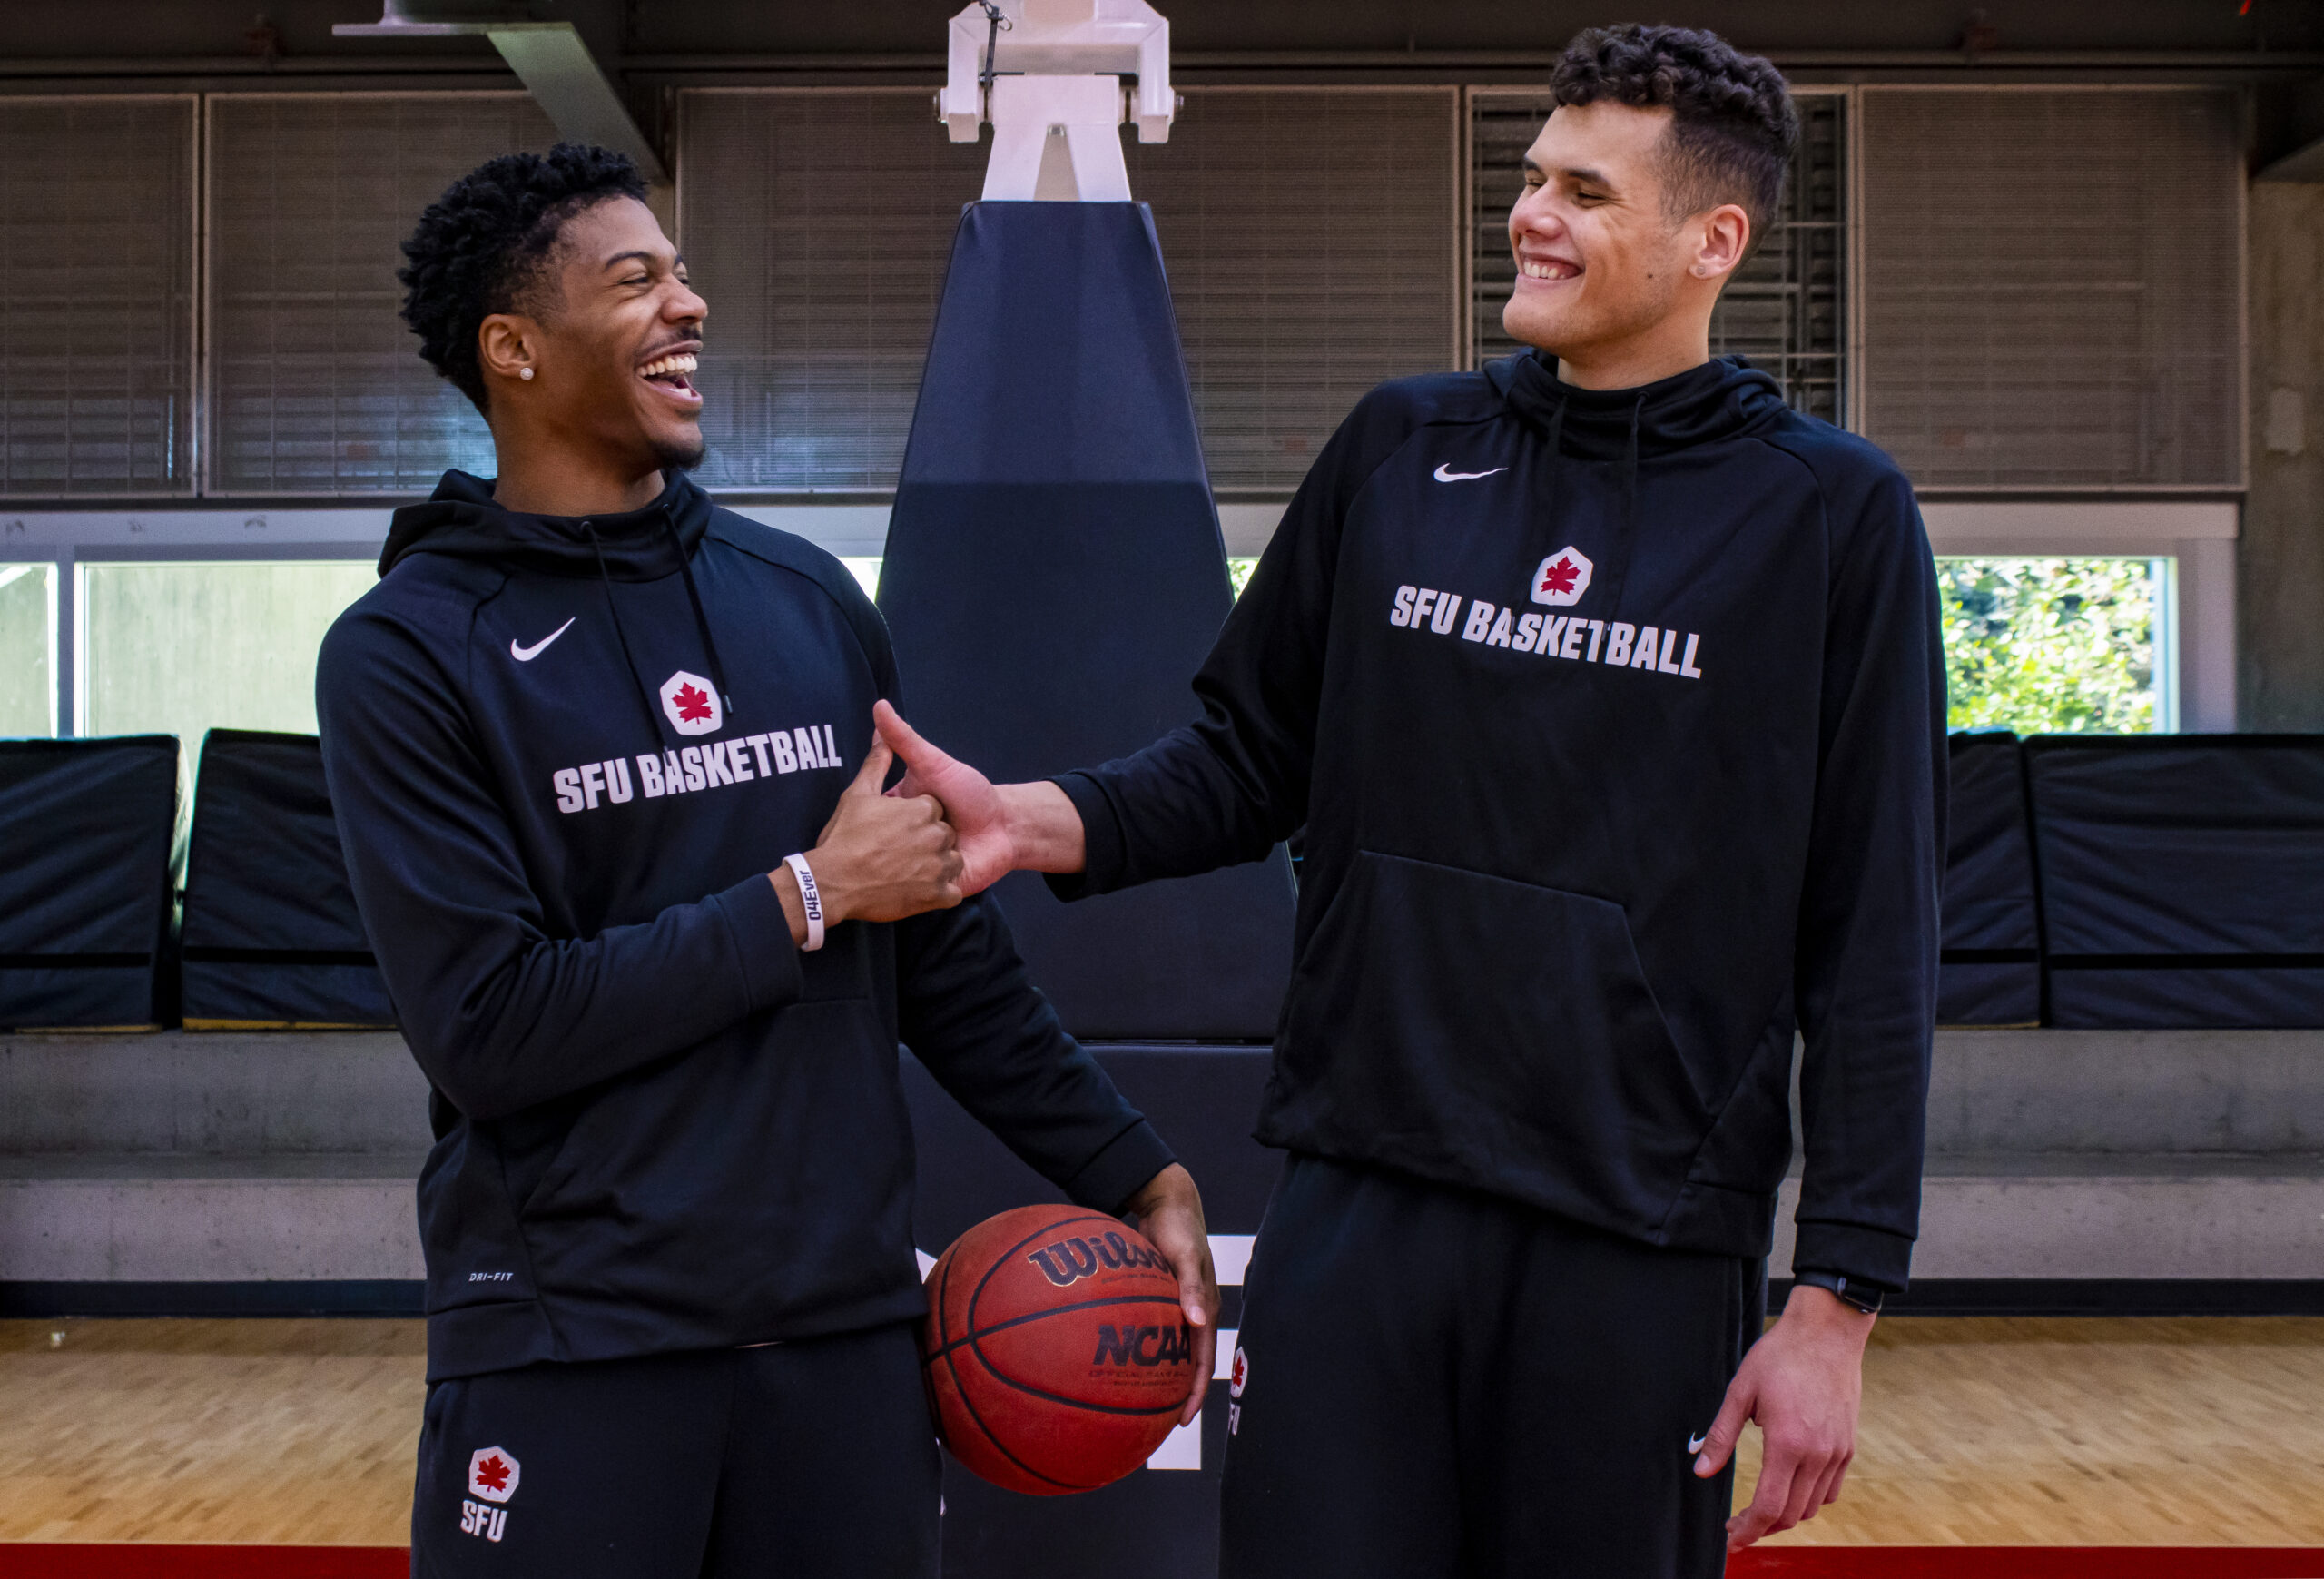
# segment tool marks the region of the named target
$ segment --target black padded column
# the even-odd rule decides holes
[[[1038,778],[1135,751],[1196,715],[1189,683],[1232,606],[1230,588],[1161,259],[1148,210],[1137,203],[979,202],[966,209],[956,239],[890,528],[879,599],[898,646],[906,716],[932,740],[1001,781]],[[1293,898],[1287,862],[1280,848],[1261,863],[1064,905],[1031,873],[1016,873],[996,890],[1035,978],[1081,1038],[1268,1040],[1288,972]]]

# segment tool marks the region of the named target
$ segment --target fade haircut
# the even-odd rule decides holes
[[[1581,107],[1604,99],[1638,108],[1668,108],[1673,118],[1664,140],[1665,213],[1673,223],[1721,203],[1737,202],[1749,217],[1754,251],[1781,210],[1784,184],[1799,134],[1797,115],[1782,74],[1765,58],[1744,55],[1711,32],[1663,25],[1629,25],[1582,32],[1570,43],[1553,72],[1551,84],[1556,104]]]
[[[486,317],[527,306],[566,222],[599,202],[624,197],[645,200],[648,188],[629,157],[604,148],[562,142],[544,155],[523,152],[494,158],[455,182],[425,212],[401,250],[408,262],[397,274],[406,291],[400,316],[420,340],[420,356],[483,411],[487,399],[478,351],[478,329]]]

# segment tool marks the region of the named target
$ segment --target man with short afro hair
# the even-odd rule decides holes
[[[351,886],[409,1047],[429,1082],[433,1143],[417,1189],[427,1280],[428,1384],[412,1508],[412,1573],[431,1579],[937,1579],[940,1464],[921,1378],[919,1326],[927,1310],[911,1230],[914,1176],[899,1045],[1061,1194],[1097,1212],[1131,1212],[1178,1275],[1200,1377],[1208,1377],[1217,1295],[1194,1183],[1030,983],[996,904],[961,894],[957,844],[933,799],[881,794],[892,756],[874,728],[900,686],[887,627],[849,570],[820,548],[717,507],[686,474],[703,457],[697,371],[708,309],[624,157],[568,144],[492,160],[449,187],[406,242],[404,314],[426,360],[485,414],[498,474],[447,473],[430,499],[395,511],[376,587],[333,624],[317,666],[322,755]]]
[[[1222,1579],[1713,1579],[1729,1549],[1796,1525],[1837,1496],[1854,1446],[1863,1350],[1883,1295],[1905,1286],[1916,1225],[1934,999],[1947,752],[1935,572],[1908,480],[1873,446],[1788,409],[1774,379],[1709,347],[1719,292],[1777,216],[1797,120],[1775,68],[1697,30],[1629,25],[1583,33],[1565,53],[1507,225],[1516,276],[1502,321],[1525,350],[1479,370],[1398,380],[1367,394],[1317,457],[1195,683],[1202,718],[1128,758],[1004,787],[893,727],[912,789],[944,800],[973,891],[1012,867],[1048,872],[1067,898],[1247,861],[1305,829],[1295,961],[1257,1134],[1290,1154],[1247,1268],[1226,1429]],[[1761,1335],[1776,1202],[1794,1151],[1788,1105],[1797,1032],[1805,1154],[1788,1303]],[[1748,1507],[1730,1516],[1737,1436],[1756,1419],[1766,1447]]]
[[[487,396],[478,353],[478,331],[487,315],[515,311],[538,294],[544,266],[567,220],[586,207],[615,198],[646,201],[648,186],[627,156],[589,144],[558,143],[545,155],[517,153],[493,158],[461,178],[425,210],[412,235],[401,245],[407,262],[396,276],[407,291],[399,314],[419,340],[421,358],[479,409],[487,412]]]

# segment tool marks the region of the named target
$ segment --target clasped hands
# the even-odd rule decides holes
[[[984,775],[928,744],[882,699],[874,708],[875,738],[866,760],[806,856],[829,927],[852,919],[887,923],[957,905],[1014,869],[1077,872],[1083,864],[1082,824],[1070,801],[1052,783],[994,785]],[[1179,1279],[1181,1303],[1194,1336],[1194,1384],[1181,1411],[1180,1424],[1190,1423],[1202,1406],[1214,1367],[1220,1300],[1198,1189],[1185,1167],[1173,1162],[1150,1180],[1122,1208],[1163,1255]],[[798,942],[808,937],[803,903],[792,870],[785,864],[770,873]],[[881,787],[898,759],[907,771],[895,787]]]
[[[1078,872],[1084,856],[1081,823],[1069,800],[1051,783],[995,785],[981,773],[927,743],[882,699],[874,707],[875,737],[868,756],[807,855],[828,927],[851,919],[889,923],[957,905],[1012,871]],[[804,904],[787,864],[769,873],[798,942],[807,940]],[[907,771],[893,788],[881,787],[899,759]]]

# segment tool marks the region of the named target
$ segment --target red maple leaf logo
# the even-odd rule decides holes
[[[476,1466],[473,1473],[477,1483],[483,1488],[494,1491],[506,1490],[510,1472],[508,1465],[499,1456],[496,1455]]]
[[[673,698],[681,721],[693,722],[709,718],[712,715],[709,697],[704,692],[691,685],[684,685],[676,691]]]
[[[1569,557],[1562,557],[1547,568],[1542,577],[1541,591],[1562,594],[1572,590],[1579,570]]]

